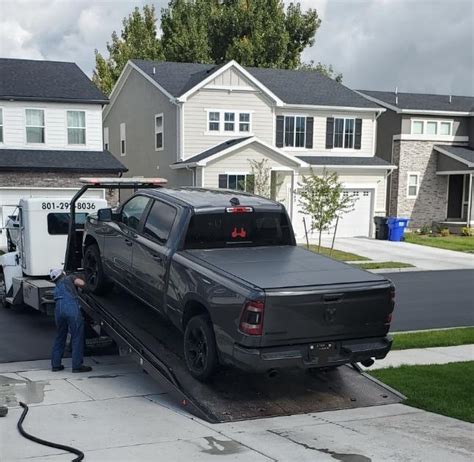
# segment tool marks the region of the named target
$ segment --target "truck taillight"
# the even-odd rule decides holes
[[[244,206],[236,206],[232,207],[226,208],[226,212],[229,213],[249,213],[253,212],[254,209],[252,207]]]
[[[386,326],[390,326],[390,325],[392,321],[392,316],[395,305],[395,288],[396,287],[392,286],[390,292],[391,312],[386,316],[385,323]]]
[[[242,332],[249,335],[260,336],[263,332],[263,324],[264,310],[265,306],[263,301],[248,301],[245,305],[241,315],[239,327]]]

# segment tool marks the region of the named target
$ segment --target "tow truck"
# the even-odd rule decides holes
[[[165,320],[156,312],[118,289],[104,297],[82,291],[80,298],[86,318],[93,331],[99,336],[107,335],[115,341],[121,354],[129,355],[137,361],[141,368],[155,380],[163,391],[168,393],[178,407],[210,423],[224,422],[352,408],[398,403],[404,399],[403,395],[367,374],[356,364],[342,366],[334,370],[318,371],[285,370],[277,375],[269,374],[246,373],[234,368],[222,369],[209,383],[202,383],[191,376],[186,367],[183,358],[181,335],[173,325]],[[166,180],[155,178],[96,178],[80,180],[84,183],[69,204],[69,219],[64,268],[66,272],[82,272],[82,221],[79,217],[82,196],[91,188],[139,189],[158,188],[166,184]]]

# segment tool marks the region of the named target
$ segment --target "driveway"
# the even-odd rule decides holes
[[[30,403],[30,411],[25,422],[25,429],[38,437],[73,446],[85,451],[86,461],[184,461],[294,461],[350,461],[354,462],[387,461],[470,461],[474,448],[472,424],[398,404],[219,424],[210,424],[191,416],[176,406],[149,376],[142,373],[139,367],[120,357],[103,357],[91,360],[95,370],[79,377],[66,370],[59,373],[51,373],[48,361],[0,364],[0,389],[12,407],[7,417],[0,419],[0,460],[59,461],[71,460],[71,455],[58,450],[38,445],[21,437],[16,427],[21,411],[15,400],[24,400]],[[65,360],[65,366],[70,366],[70,360]]]
[[[395,242],[378,240],[360,237],[352,238],[336,238],[335,248],[339,250],[354,253],[368,258],[375,261],[395,261],[409,263],[421,270],[440,270],[463,269],[474,269],[474,255],[470,254],[403,242]],[[323,246],[331,246],[331,239],[324,239]]]

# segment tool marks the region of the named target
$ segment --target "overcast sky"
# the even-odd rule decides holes
[[[344,84],[352,88],[392,90],[397,86],[402,91],[474,95],[474,2],[470,0],[301,0],[303,7],[316,7],[323,22],[317,34],[315,45],[304,52],[304,58],[332,64],[336,70],[344,74]],[[120,31],[122,18],[135,7],[149,2],[138,0],[0,0],[0,57],[8,57],[74,61],[90,76],[94,67],[94,48],[103,52],[113,30]],[[158,11],[168,0],[153,1]]]

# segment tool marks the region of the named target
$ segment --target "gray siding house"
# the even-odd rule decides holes
[[[377,133],[377,155],[398,167],[391,175],[389,181],[387,214],[410,218],[410,228],[435,225],[448,228],[455,231],[464,226],[474,226],[474,190],[473,186],[474,164],[474,97],[374,91],[359,90],[369,100],[382,106],[387,109],[378,120]]]
[[[317,73],[274,69],[244,68],[234,61],[219,66],[204,64],[161,62],[133,60],[127,63],[110,96],[110,103],[104,110],[103,117],[105,149],[110,150],[128,169],[128,175],[159,176],[167,178],[172,186],[190,185],[215,188],[250,189],[253,162],[265,159],[271,170],[274,198],[284,203],[292,219],[298,240],[304,239],[303,214],[298,201],[298,187],[302,176],[310,171],[337,171],[347,193],[355,197],[355,208],[338,223],[338,236],[371,236],[373,232],[373,215],[386,213],[386,179],[393,166],[388,162],[375,156],[375,140],[377,119],[385,109],[338,83]]]

